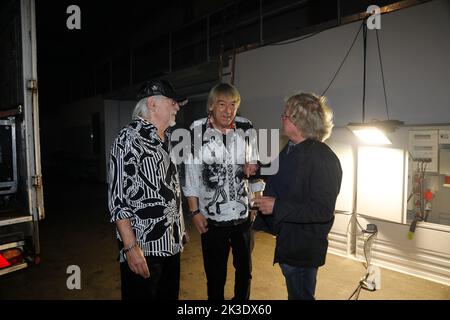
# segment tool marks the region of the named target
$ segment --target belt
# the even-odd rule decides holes
[[[210,225],[211,223],[211,225],[219,227],[223,227],[234,226],[239,225],[247,221],[248,221],[249,217],[248,215],[248,217],[241,219],[232,220],[226,221],[218,221],[208,218],[207,217],[208,225]]]

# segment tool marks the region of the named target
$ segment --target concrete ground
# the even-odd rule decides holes
[[[64,186],[54,183],[47,183],[45,191],[46,217],[40,224],[41,246],[41,264],[8,274],[0,277],[0,299],[120,299],[120,282],[114,226],[110,224],[106,204],[106,189],[104,185],[80,183]],[[374,292],[361,290],[359,300],[450,300],[450,287],[382,268],[381,275],[381,289]],[[258,231],[255,235],[255,245],[253,255],[253,275],[251,299],[258,300],[283,300],[287,298],[285,282],[278,265],[272,266],[274,246],[274,237]],[[326,264],[319,269],[316,297],[321,300],[347,300],[356,288],[359,280],[364,275],[365,269],[362,263],[328,253]],[[188,223],[191,239],[182,255],[180,300],[206,300],[206,282],[203,269],[200,238],[195,229]],[[67,290],[66,281],[69,276],[66,272],[69,265],[78,265],[81,269],[81,290]],[[230,255],[228,278],[225,290],[226,299],[232,298],[234,274]]]

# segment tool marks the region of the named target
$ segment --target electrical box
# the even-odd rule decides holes
[[[448,145],[448,148],[450,148],[450,130],[439,130],[439,145]]]
[[[450,176],[450,148],[448,149],[440,149],[440,156],[439,158],[440,162],[439,173],[443,175]]]
[[[438,130],[429,130],[417,131],[409,131],[409,151],[414,162],[421,162],[425,163],[426,167],[425,171],[430,172],[438,172]]]
[[[439,173],[443,175],[450,176],[450,130],[439,130]]]

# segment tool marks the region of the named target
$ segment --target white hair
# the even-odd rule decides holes
[[[147,106],[147,101],[148,97],[147,97],[138,101],[133,111],[132,116],[132,120],[135,120],[141,117],[142,118],[147,118],[149,114]]]

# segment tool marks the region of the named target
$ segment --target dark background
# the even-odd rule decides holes
[[[99,94],[112,94],[119,99],[132,97],[132,93],[119,91],[155,76],[174,74],[178,71],[210,61],[218,60],[220,53],[249,46],[253,47],[324,29],[344,22],[342,18],[364,12],[373,1],[310,0],[306,1],[282,0],[247,0],[243,1],[219,0],[113,1],[102,1],[64,0],[58,1],[36,0],[38,67],[40,98],[40,109],[43,114],[51,112],[63,104]],[[69,30],[66,26],[66,20],[70,15],[66,13],[67,6],[77,4],[81,10],[81,30]],[[261,43],[259,16],[264,15],[264,35]],[[382,6],[396,1],[377,1],[377,5]],[[210,42],[205,41],[209,27]]]

